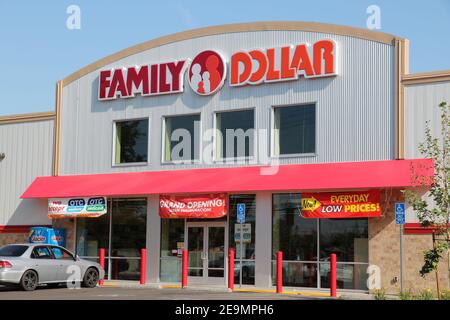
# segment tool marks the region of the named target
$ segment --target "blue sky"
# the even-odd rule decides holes
[[[129,0],[125,1],[109,0],[42,0],[38,1],[10,0],[0,0],[0,92],[2,99],[0,106],[0,115],[54,110],[55,82],[80,68],[105,56],[135,44],[161,36],[193,28],[231,23],[273,20],[294,20],[324,22],[366,28],[367,10],[368,5],[377,4],[381,10],[381,31],[405,37],[410,40],[410,69],[411,73],[450,69],[450,0],[344,0],[317,0],[311,1],[297,0],[255,1],[251,0],[173,1]],[[66,29],[67,7],[73,3],[81,8],[81,30]]]

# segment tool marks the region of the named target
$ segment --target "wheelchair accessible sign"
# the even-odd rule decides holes
[[[245,212],[246,208],[245,203],[238,203],[237,206],[237,223],[241,224],[245,223]]]
[[[403,202],[397,202],[399,203],[395,203],[395,216],[396,224],[399,225],[404,225],[405,223],[405,203]]]

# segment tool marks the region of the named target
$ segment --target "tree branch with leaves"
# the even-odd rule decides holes
[[[450,183],[450,105],[443,101],[439,106],[440,110],[440,137],[435,137],[432,132],[429,121],[426,122],[425,133],[425,141],[419,144],[419,152],[426,158],[433,160],[433,165],[434,173],[431,177],[423,174],[423,168],[411,168],[414,189],[404,190],[405,199],[412,207],[416,213],[420,222],[423,227],[428,227],[432,229],[433,248],[424,251],[424,263],[419,274],[423,277],[435,270],[436,275],[436,283],[438,295],[440,295],[438,266],[443,259],[446,253],[449,254],[450,240],[450,234],[449,230],[450,222],[450,197],[449,193]]]

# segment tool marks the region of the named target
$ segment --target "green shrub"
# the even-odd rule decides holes
[[[406,290],[408,291],[404,291],[400,292],[399,296],[401,300],[414,300],[414,296],[411,290]]]
[[[443,290],[445,291],[441,291],[441,300],[450,300],[450,290]]]
[[[418,300],[433,300],[434,298],[433,291],[432,293],[431,289],[425,289],[427,290],[422,290],[415,298]]]
[[[384,289],[376,289],[373,294],[374,294],[375,301],[376,300],[386,300],[386,296],[385,291]]]

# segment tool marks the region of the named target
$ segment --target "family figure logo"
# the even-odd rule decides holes
[[[193,60],[189,69],[189,82],[192,89],[197,93],[201,95],[209,95],[214,93],[221,88],[225,79],[226,69],[226,65],[221,55],[216,52],[211,50],[200,52]]]

